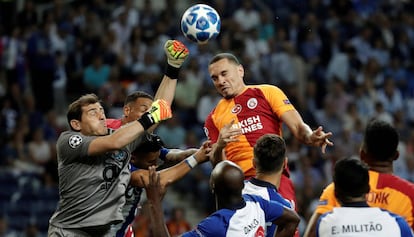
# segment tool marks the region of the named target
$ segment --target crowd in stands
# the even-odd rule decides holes
[[[181,70],[173,106],[174,117],[160,125],[156,131],[168,148],[198,147],[206,138],[203,131],[204,120],[220,97],[216,92],[207,71],[209,59],[217,52],[232,52],[240,59],[246,70],[245,83],[270,83],[282,88],[308,124],[312,126],[323,125],[324,130],[333,132],[332,140],[336,144],[321,155],[320,149],[303,146],[285,131],[291,176],[295,185],[302,228],[311,214],[322,190],[331,180],[334,161],[342,158],[357,155],[366,123],[371,117],[381,118],[390,122],[399,130],[401,138],[399,147],[400,157],[395,164],[395,175],[414,182],[414,48],[414,3],[410,1],[389,0],[212,0],[199,2],[211,5],[219,12],[221,19],[221,32],[217,38],[204,45],[198,45],[184,38],[180,30],[181,15],[194,1],[167,0],[159,1],[141,0],[41,1],[25,0],[21,1],[0,1],[0,211],[0,237],[8,222],[9,229],[24,236],[41,236],[47,231],[48,219],[56,206],[57,194],[57,173],[55,143],[61,131],[67,129],[65,118],[67,105],[75,98],[86,93],[95,92],[103,101],[108,117],[117,118],[121,116],[124,99],[131,92],[139,90],[154,94],[163,76],[164,55],[163,45],[167,39],[179,39],[190,49],[190,56]],[[209,198],[208,183],[211,166],[207,164],[198,167],[174,187],[206,214],[210,212],[213,204]]]

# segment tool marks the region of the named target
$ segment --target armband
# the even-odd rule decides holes
[[[191,169],[198,165],[198,163],[195,157],[193,156],[195,155],[192,155],[190,156],[184,160]]]

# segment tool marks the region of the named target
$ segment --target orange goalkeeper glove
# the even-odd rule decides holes
[[[164,45],[164,50],[167,57],[167,61],[168,63],[164,74],[172,79],[176,79],[178,78],[179,70],[182,65],[188,56],[189,55],[189,51],[185,45],[181,42],[177,40],[167,40],[165,44]]]
[[[144,113],[139,120],[137,121],[141,123],[145,130],[152,126],[153,125],[158,123],[164,120],[166,120],[172,117],[172,112],[170,107],[166,101],[161,99],[158,99],[152,103],[152,106],[149,112]]]

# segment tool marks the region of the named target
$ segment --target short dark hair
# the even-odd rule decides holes
[[[257,140],[253,150],[254,154],[254,158],[256,162],[256,168],[258,172],[268,173],[280,170],[282,166],[286,156],[286,146],[285,142],[283,138],[275,134],[264,134]]]
[[[336,162],[334,170],[333,180],[335,189],[335,195],[340,202],[345,202],[349,201],[349,199],[362,196],[369,192],[370,188],[369,183],[369,167],[358,158],[351,157],[349,158],[345,158]]]
[[[380,161],[384,161],[393,160],[396,154],[399,141],[399,135],[396,129],[392,125],[387,122],[381,120],[373,119],[368,124],[365,130],[364,138],[362,148],[368,154],[370,154],[373,159]]]
[[[74,130],[70,124],[70,121],[74,119],[77,120],[81,121],[82,113],[82,107],[86,106],[90,104],[100,103],[101,102],[96,94],[92,93],[88,94],[86,94],[80,97],[69,105],[67,113],[67,120],[72,130]]]
[[[126,105],[137,100],[139,98],[147,98],[153,100],[154,100],[153,96],[145,92],[141,91],[137,91],[132,93],[127,96],[124,102],[124,105]]]
[[[154,152],[158,151],[164,147],[164,144],[160,137],[157,135],[152,133],[144,132],[140,137],[141,140],[138,146],[135,148],[134,153],[137,152],[146,153],[150,152]]]
[[[234,54],[228,53],[221,53],[217,54],[210,60],[209,65],[210,65],[222,59],[226,59],[233,63],[237,65],[240,65],[240,63],[236,56]]]

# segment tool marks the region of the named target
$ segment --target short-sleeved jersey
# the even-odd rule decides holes
[[[272,85],[257,85],[253,86],[249,86],[239,95],[231,99],[221,99],[215,108],[207,117],[205,122],[204,129],[207,136],[212,143],[216,142],[218,138],[220,130],[234,119],[236,124],[232,125],[242,128],[242,135],[238,137],[239,141],[230,143],[226,145],[225,150],[226,159],[231,160],[241,167],[247,179],[255,176],[255,172],[252,161],[253,157],[253,148],[258,138],[265,134],[271,133],[272,134],[282,135],[282,122],[280,118],[284,113],[295,109],[283,91],[277,87]],[[295,201],[295,196],[293,184],[289,178],[289,171],[286,169],[282,178],[279,191],[282,196],[290,200]]]
[[[370,192],[367,196],[367,203],[372,207],[378,207],[384,209],[401,216],[405,219],[410,226],[414,229],[414,184],[395,175],[380,173],[370,170],[369,175]],[[334,184],[332,183],[326,187],[320,197],[318,206],[314,212],[321,214],[331,211],[335,207],[341,206],[335,197],[334,190]]]
[[[242,193],[244,194],[248,194],[257,195],[265,199],[266,200],[270,200],[278,202],[285,206],[289,208],[294,209],[293,204],[291,203],[286,199],[281,196],[278,192],[277,188],[273,185],[271,183],[254,178],[245,181],[245,185],[243,190]],[[273,237],[276,231],[276,225],[271,222],[267,222],[266,225],[266,236],[269,237]]]
[[[369,237],[373,236],[378,237],[414,237],[411,229],[407,222],[400,216],[380,208],[370,207],[365,203],[366,207],[335,207],[332,212],[324,213],[318,220],[316,228],[316,237],[346,237],[350,236],[355,237]]]
[[[101,155],[92,156],[88,156],[88,148],[92,140],[96,138],[92,136],[85,136],[78,132],[70,131],[65,131],[59,137],[57,141],[57,153],[59,184],[59,192],[60,198],[57,209],[51,218],[50,223],[55,226],[62,228],[75,228],[99,226],[118,223],[124,220],[121,211],[125,203],[125,194],[130,178],[130,173],[128,166],[131,156],[130,150],[136,148],[136,142],[132,143],[120,150],[105,153]]]
[[[215,212],[205,219],[200,222],[195,229],[182,235],[184,237],[232,237],[236,236],[255,237],[265,237],[265,230],[266,222],[271,222],[280,217],[283,213],[284,208],[283,205],[277,202],[265,200],[259,196],[246,194],[243,197],[245,201],[240,206],[229,209],[222,209]]]

